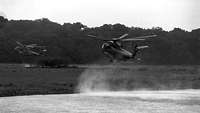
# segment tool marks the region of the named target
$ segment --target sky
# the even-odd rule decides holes
[[[125,25],[129,27],[139,27],[144,28],[161,27],[165,30],[169,31],[176,27],[184,29],[190,31],[194,29],[200,28],[200,0],[0,0],[0,15],[6,16],[6,18],[15,20],[24,19],[33,20],[43,18],[47,18],[50,20],[61,24],[70,22],[71,23],[80,22],[85,25],[89,27],[94,27],[101,26],[104,24],[111,24],[120,23]]]

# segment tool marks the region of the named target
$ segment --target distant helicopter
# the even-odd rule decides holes
[[[104,41],[104,43],[103,43],[101,48],[102,48],[104,54],[109,57],[111,62],[122,61],[126,61],[130,59],[134,59],[137,53],[140,49],[148,48],[150,46],[139,46],[134,42],[137,41],[143,41],[146,39],[144,38],[156,37],[157,35],[139,36],[141,37],[127,38],[126,39],[124,38],[128,36],[128,34],[125,34],[123,35],[118,38],[106,39],[92,35],[87,35],[90,37],[100,40]],[[122,42],[126,42],[124,41],[132,41],[135,46],[132,48],[132,52],[127,50],[123,48],[122,43]]]
[[[17,46],[14,48],[17,52],[18,51],[19,54],[28,55],[34,55],[39,56],[42,54],[33,50],[35,49],[36,50],[41,50],[39,51],[46,52],[47,51],[45,47],[46,46],[39,46],[36,44],[31,44],[27,45],[23,44],[18,41],[16,41]]]

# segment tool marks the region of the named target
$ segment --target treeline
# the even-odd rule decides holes
[[[36,61],[40,59],[61,59],[69,63],[88,63],[101,62],[106,60],[104,55],[102,54],[101,47],[102,41],[97,40],[87,37],[88,33],[89,34],[105,37],[104,38],[118,37],[128,32],[130,38],[131,37],[148,35],[155,34],[159,36],[155,38],[150,38],[146,41],[142,42],[136,42],[140,45],[148,45],[151,47],[144,50],[139,53],[137,57],[141,59],[138,63],[147,64],[200,64],[200,29],[193,30],[190,32],[183,30],[179,28],[176,28],[171,31],[164,31],[161,27],[156,27],[151,29],[147,29],[135,27],[128,27],[124,25],[120,24],[105,24],[99,27],[90,28],[83,24],[78,22],[76,23],[65,23],[62,25],[51,21],[45,18],[34,20],[9,20],[0,16],[0,62],[16,62],[20,63],[22,60],[31,61]],[[29,44],[36,43],[36,44],[46,46],[48,51],[44,56],[37,57],[33,56],[20,56],[14,49],[17,45],[14,41],[18,41],[25,44]],[[131,43],[124,44],[129,49],[131,49]]]

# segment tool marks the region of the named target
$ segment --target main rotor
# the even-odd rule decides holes
[[[125,38],[129,35],[127,33],[117,38],[107,39],[103,38],[99,36],[89,35],[87,36],[94,38],[98,40],[107,41],[123,41],[121,42],[128,41],[142,41],[146,40],[146,38],[156,37],[158,35],[152,35],[142,36],[130,38]]]

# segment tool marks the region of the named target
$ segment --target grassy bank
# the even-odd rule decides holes
[[[12,96],[21,95],[44,94],[59,94],[63,93],[68,94],[77,92],[76,88],[77,88],[79,81],[80,76],[85,79],[83,84],[90,82],[90,78],[97,77],[92,79],[92,86],[86,86],[94,89],[98,89],[98,87],[106,84],[109,88],[109,90],[115,90],[113,91],[122,90],[127,90],[146,89],[155,90],[178,89],[200,89],[200,66],[145,66],[147,65],[139,66],[129,66],[129,68],[122,67],[110,68],[92,68],[88,69],[82,68],[62,68],[58,69],[40,68],[24,68],[23,66],[16,64],[0,64],[0,96]],[[102,77],[98,77],[95,76],[104,76]]]
[[[73,93],[76,91],[74,90],[77,85],[77,81],[78,77],[82,71],[82,69],[58,69],[38,68],[25,68],[21,65],[7,64],[1,64],[0,67],[0,96],[9,96],[22,95],[41,94],[49,94],[58,93],[56,94],[63,93]]]

